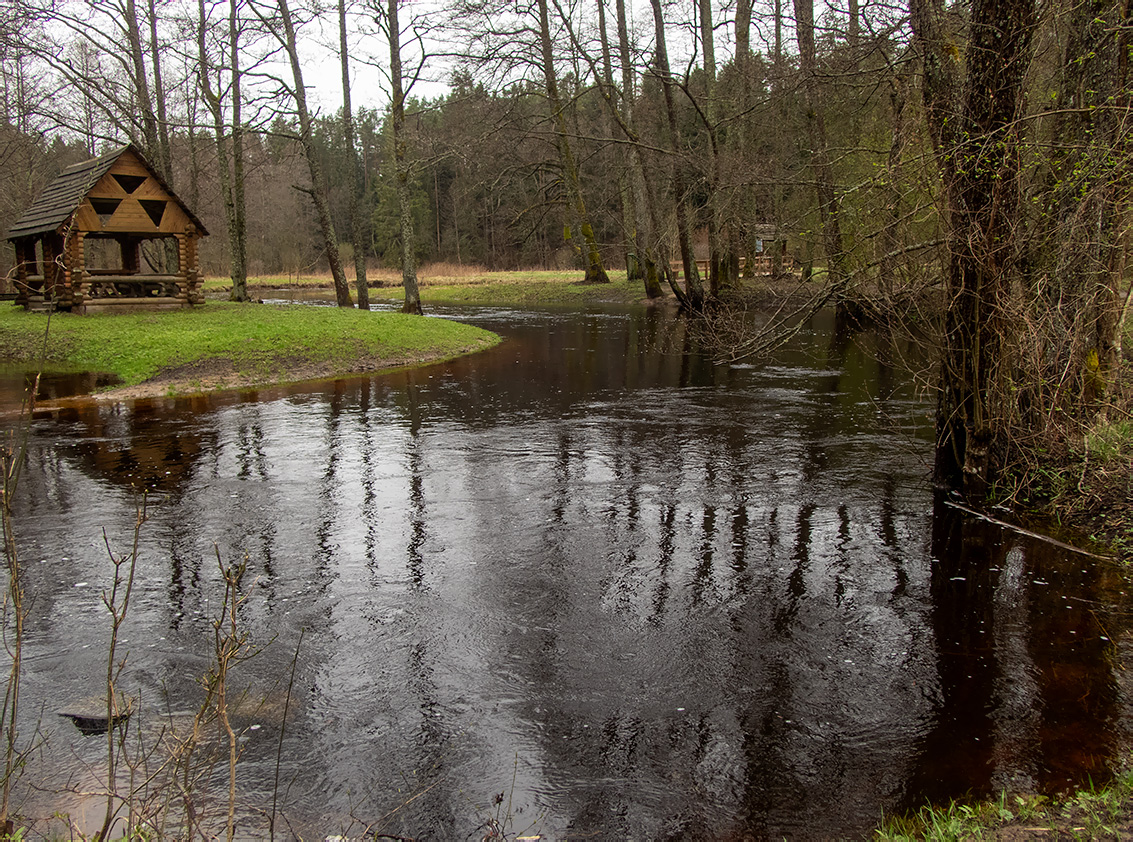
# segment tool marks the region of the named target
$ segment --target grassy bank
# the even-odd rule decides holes
[[[911,815],[889,817],[875,833],[877,842],[904,842],[908,840],[924,840],[928,842],[956,842],[975,839],[1018,841],[1036,839],[1129,839],[1133,833],[1133,767],[1126,765],[1107,786],[1087,788],[1053,800],[1031,795],[1002,795],[994,801],[976,802],[953,802],[943,807],[926,807]]]
[[[243,305],[212,301],[193,309],[86,316],[57,313],[51,316],[45,363],[53,369],[115,373],[126,387],[156,380],[165,384],[164,392],[199,391],[236,385],[277,383],[351,374],[448,358],[490,347],[499,337],[478,328],[446,320],[333,308],[294,306]],[[0,356],[12,362],[36,363],[45,346],[43,339],[48,326],[47,314],[29,313],[9,303],[0,305]]]
[[[994,488],[996,502],[1064,530],[1071,536],[1085,537],[1127,563],[1133,563],[1133,421],[1129,417],[1130,404],[1124,401],[1105,417],[1091,419],[1088,424],[1070,427],[1059,436],[1052,437],[1030,463],[1019,465]]]
[[[450,264],[427,264],[419,270],[419,285],[422,301],[426,303],[451,303],[493,305],[575,305],[640,302],[645,296],[642,281],[627,281],[625,271],[610,272],[611,284],[581,284],[582,272],[533,270],[494,272],[475,267],[463,267]],[[249,289],[255,294],[269,289],[330,288],[330,275],[274,275],[249,277]],[[372,270],[368,276],[371,286],[369,292],[372,301],[402,301],[404,296],[399,275],[390,270]],[[231,281],[226,278],[210,278],[205,281],[206,293],[219,295],[231,289]]]

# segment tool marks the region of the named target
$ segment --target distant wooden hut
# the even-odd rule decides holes
[[[7,233],[16,250],[16,301],[30,308],[53,308],[85,313],[134,307],[154,308],[191,306],[203,300],[198,260],[198,240],[209,232],[133,146],[125,146],[105,155],[67,168],[50,184]],[[153,243],[152,254],[143,255],[143,244]],[[143,256],[153,261],[143,272]]]

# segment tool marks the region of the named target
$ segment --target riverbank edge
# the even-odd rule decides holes
[[[955,801],[943,806],[922,808],[910,816],[888,816],[874,833],[876,842],[905,842],[909,840],[930,840],[938,842],[978,839],[1000,842],[1025,842],[1038,839],[1128,839],[1133,837],[1133,768],[1127,758],[1122,769],[1111,783],[1100,787],[1087,787],[1052,800],[1031,794],[1002,792],[996,799],[976,802]]]
[[[46,314],[26,313],[15,307],[0,320],[0,359],[35,370],[105,373],[118,376],[124,383],[81,395],[38,402],[39,409],[76,400],[114,402],[161,397],[179,397],[291,386],[295,384],[365,376],[442,362],[495,347],[503,338],[489,331],[452,320],[433,319],[417,322],[418,317],[392,313],[329,310],[329,326],[311,324],[316,309],[218,303],[188,310],[129,313],[95,317],[60,315],[48,326]],[[102,363],[92,362],[91,345],[113,346],[108,364],[106,347],[100,348]],[[303,319],[279,321],[280,313],[303,313]],[[203,323],[197,319],[208,316],[211,305],[219,318]],[[84,335],[82,326],[97,325],[101,331]],[[103,336],[107,325],[121,335]],[[24,322],[36,320],[33,331]]]
[[[151,378],[138,384],[112,388],[91,393],[82,399],[108,403],[165,397],[187,397],[219,393],[292,387],[307,383],[316,383],[352,377],[367,377],[441,363],[486,350],[501,342],[497,336],[496,340],[457,352],[428,352],[415,355],[411,358],[391,358],[359,357],[347,365],[309,363],[288,366],[286,374],[278,377],[242,374],[233,370],[230,365],[216,360],[206,361],[164,369]]]

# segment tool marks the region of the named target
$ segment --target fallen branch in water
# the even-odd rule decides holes
[[[1115,557],[1099,555],[1040,533],[1035,532],[1005,521],[997,519],[981,512],[953,501],[945,501],[945,505],[988,522],[1016,532],[1051,544],[1070,551],[1103,561],[1112,562],[1116,561]]]

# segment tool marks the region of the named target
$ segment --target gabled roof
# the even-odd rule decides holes
[[[125,152],[130,151],[138,158],[154,178],[192,221],[202,235],[207,235],[207,231],[190,209],[184,205],[134,145],[127,145],[101,156],[68,167],[50,183],[18,220],[9,229],[7,239],[13,240],[58,230],[80,206],[87,195]]]

